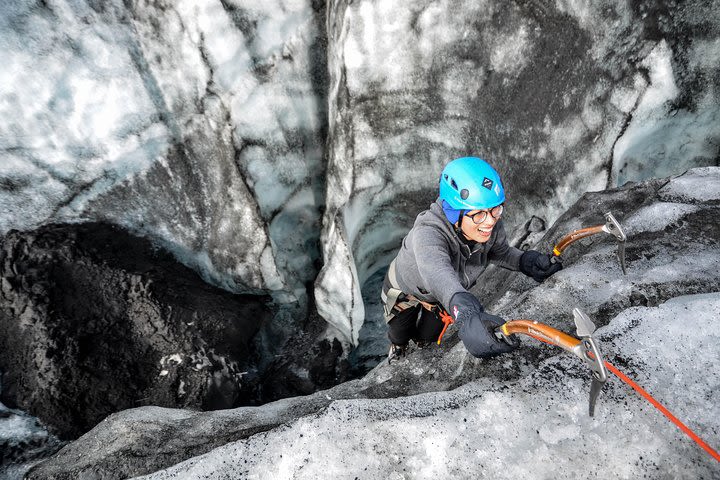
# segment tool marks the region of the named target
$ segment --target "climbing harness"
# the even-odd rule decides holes
[[[441,344],[442,337],[443,337],[447,329],[450,324],[454,323],[452,316],[441,307],[439,305],[435,305],[434,308],[440,319],[444,324],[444,326],[437,340],[437,345]]]
[[[419,300],[411,295],[407,295],[401,291],[398,285],[395,268],[395,260],[393,260],[389,267],[385,283],[381,292],[381,298],[384,304],[384,316],[386,323],[389,323],[396,315],[409,308],[413,308],[419,305],[432,312],[443,322],[444,326],[437,340],[439,346],[443,337],[449,325],[455,322],[452,317],[440,304],[433,304]]]
[[[400,288],[398,284],[395,267],[395,260],[393,260],[389,266],[387,275],[381,291],[381,299],[384,305],[384,319],[387,324],[398,314],[407,309],[417,306],[420,302],[413,297],[405,294]]]

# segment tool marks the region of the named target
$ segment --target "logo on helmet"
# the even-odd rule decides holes
[[[494,182],[490,179],[486,177],[483,179],[482,186],[488,189],[489,190],[491,190]]]
[[[459,311],[457,305],[453,306],[453,313],[456,320],[457,320],[458,315]]]

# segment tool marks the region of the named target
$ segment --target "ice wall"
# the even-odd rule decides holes
[[[211,281],[232,290],[279,290],[304,295],[304,283],[315,279],[320,206],[323,202],[322,155],[325,132],[324,7],[316,2],[242,2],[231,0],[160,2],[107,2],[59,0],[42,2],[11,2],[0,7],[0,164],[0,231],[31,228],[52,221],[109,220],[155,238]],[[284,241],[291,234],[297,241]]]
[[[374,0],[353,1],[335,0],[328,7],[329,121],[327,206],[323,229],[324,266],[315,287],[321,313],[355,343],[365,315],[360,290],[372,273],[387,265],[417,213],[432,201],[441,167],[453,157],[472,155],[484,157],[501,172],[508,195],[506,220],[511,228],[521,226],[534,214],[550,224],[585,191],[599,190],[629,181],[681,172],[693,166],[718,164],[720,139],[718,59],[720,55],[720,11],[704,1],[659,6],[654,2],[493,2],[420,1],[402,5]]]
[[[585,191],[718,162],[720,61],[720,11],[709,2],[526,2],[426,0],[404,4],[365,0],[298,1],[180,0],[176,2],[65,0],[4,2],[0,16],[0,233],[56,221],[110,220],[156,240],[211,282],[233,291],[273,291],[290,305],[300,304],[313,283],[317,308],[332,327],[328,334],[356,344],[365,315],[361,293],[367,279],[388,264],[415,215],[434,199],[437,174],[450,158],[471,154],[485,157],[502,172],[508,192],[507,224],[520,227],[532,214],[550,223]]]
[[[516,352],[488,359],[473,358],[464,347],[452,325],[440,345],[410,347],[407,357],[389,364],[384,361],[363,377],[329,389],[260,406],[207,412],[195,412],[147,407],[118,413],[31,471],[27,480],[111,476],[123,478],[149,474],[148,478],[206,477],[217,478],[324,478],[331,471],[341,478],[438,478],[476,478],[481,470],[489,478],[539,477],[544,478],[585,478],[588,471],[611,472],[606,476],[636,478],[650,471],[657,478],[712,478],[718,464],[640,396],[612,375],[602,389],[593,418],[587,416],[591,371],[579,358],[524,335]],[[626,276],[617,261],[617,241],[609,234],[598,234],[572,244],[564,253],[564,269],[541,284],[515,271],[496,275],[481,284],[500,298],[476,292],[490,312],[508,320],[524,318],[544,323],[571,335],[577,334],[571,310],[579,307],[599,327],[595,334],[602,356],[638,382],[714,448],[720,445],[718,403],[720,395],[718,328],[720,315],[720,167],[703,167],[675,177],[649,180],[620,188],[584,194],[538,242],[548,244],[560,232],[591,225],[609,209],[621,219],[626,235]]]

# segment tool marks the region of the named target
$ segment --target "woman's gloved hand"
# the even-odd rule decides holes
[[[526,275],[532,277],[536,282],[541,282],[563,268],[562,265],[559,261],[554,263],[551,261],[552,255],[544,254],[534,250],[528,250],[520,257],[520,271]]]
[[[450,302],[450,312],[459,328],[459,336],[469,353],[476,357],[485,358],[513,351],[519,347],[519,341],[511,337],[510,343],[498,339],[495,335],[495,329],[505,323],[503,319],[497,316],[485,313],[483,307],[473,295],[467,292],[458,292],[453,295]]]

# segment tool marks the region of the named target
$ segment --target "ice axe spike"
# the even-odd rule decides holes
[[[625,246],[626,236],[620,224],[610,211],[604,215],[607,221],[603,229],[604,231],[613,235],[618,239],[618,247],[617,254],[619,263],[624,274],[626,275],[625,260]]]
[[[550,260],[554,263],[561,261],[561,256],[564,250],[571,244],[578,240],[603,232],[608,233],[616,237],[618,241],[618,246],[617,255],[620,266],[624,274],[626,274],[625,261],[625,242],[627,237],[620,224],[610,211],[605,214],[606,222],[605,224],[576,230],[562,237],[553,249],[553,256]]]
[[[559,347],[576,356],[589,366],[593,374],[589,402],[589,415],[593,417],[597,399],[602,388],[607,379],[607,371],[596,340],[592,336],[595,330],[595,325],[583,312],[576,308],[573,312],[578,335],[582,339],[578,339],[545,324],[535,321],[523,319],[517,320],[510,320],[496,330],[496,335],[501,338],[514,334],[524,334],[539,340]]]
[[[579,357],[585,361],[591,369],[593,373],[589,401],[589,415],[594,417],[594,412],[597,399],[608,376],[606,368],[596,340],[594,339],[592,335],[596,329],[595,325],[586,314],[576,307],[573,311],[574,318],[577,330],[577,335],[582,338],[581,343],[582,346]]]

